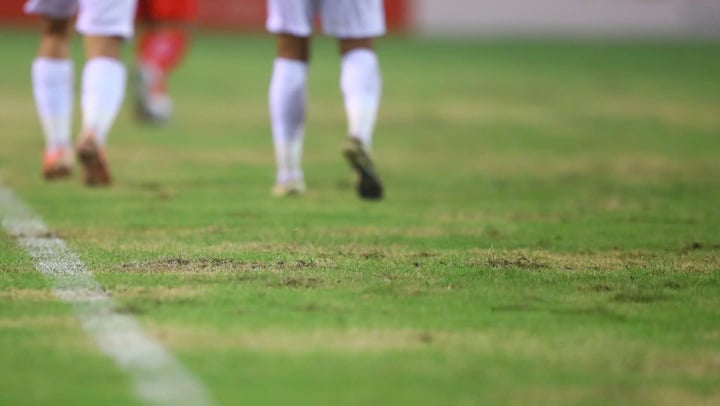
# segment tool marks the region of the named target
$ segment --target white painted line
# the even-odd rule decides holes
[[[75,314],[86,333],[92,337],[102,352],[114,360],[118,367],[131,376],[137,396],[145,402],[154,405],[212,405],[211,401],[204,387],[158,342],[145,334],[136,319],[128,315],[117,313],[115,304],[75,253],[68,248],[63,240],[52,235],[44,222],[9,189],[0,184],[0,209],[3,227],[32,258],[37,269],[44,274],[52,284],[54,294],[61,300],[72,305]]]

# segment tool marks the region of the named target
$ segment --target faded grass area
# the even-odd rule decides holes
[[[454,331],[435,331],[408,329],[374,328],[367,329],[359,328],[338,329],[324,328],[309,330],[285,330],[278,328],[246,330],[240,329],[221,329],[209,326],[199,326],[175,325],[165,323],[149,325],[149,329],[169,346],[178,349],[189,349],[199,346],[214,350],[225,350],[229,349],[286,353],[291,354],[321,352],[372,352],[395,351],[418,351],[431,350],[456,354],[481,353],[489,354],[497,351],[530,357],[540,356],[549,357],[552,350],[545,341],[530,333],[517,330],[510,332]]]
[[[230,349],[248,351],[258,351],[289,354],[296,354],[320,352],[347,352],[406,351],[423,350],[443,336],[443,340],[451,339],[450,335],[445,333],[433,334],[425,331],[380,329],[366,330],[354,328],[346,330],[323,329],[312,331],[290,331],[279,329],[257,330],[250,331],[239,329],[229,331],[207,326],[196,326],[160,324],[154,324],[148,327],[151,332],[172,349],[185,350],[202,347],[210,351],[224,351]]]
[[[541,269],[575,271],[604,271],[609,272],[623,270],[651,270],[686,273],[704,273],[720,271],[720,248],[714,247],[707,251],[699,251],[691,246],[677,252],[663,252],[644,250],[624,250],[602,251],[569,254],[543,250],[470,250],[476,257],[469,262],[480,267],[500,268]]]
[[[581,89],[576,96],[565,99],[554,99],[550,97],[544,102],[530,102],[521,99],[511,100],[500,98],[489,98],[485,95],[480,94],[473,97],[434,98],[431,103],[415,100],[403,103],[395,102],[382,109],[380,113],[382,122],[391,125],[413,124],[430,121],[451,123],[458,128],[476,126],[484,124],[505,122],[515,125],[545,128],[555,128],[563,131],[574,130],[573,121],[590,117],[612,120],[634,119],[643,120],[661,125],[680,127],[710,131],[720,129],[720,119],[717,114],[720,105],[711,103],[693,103],[686,100],[672,100],[634,95],[604,95],[592,94],[591,98],[583,93],[588,89]],[[325,125],[342,125],[344,118],[341,111],[331,99],[315,100],[318,110],[338,113],[312,117]],[[577,103],[578,98],[583,102]]]
[[[602,271],[649,270],[684,273],[707,273],[720,271],[720,249],[715,245],[706,246],[696,243],[674,252],[663,252],[648,250],[621,250],[566,253],[544,250],[519,249],[515,250],[483,249],[472,249],[465,251],[420,251],[404,248],[349,245],[328,249],[324,247],[274,244],[248,246],[243,244],[232,245],[233,250],[226,244],[217,249],[218,256],[184,257],[168,257],[145,261],[126,262],[107,271],[116,272],[225,273],[262,272],[279,273],[306,270],[338,269],[357,261],[376,261],[380,267],[384,264],[397,266],[402,264],[429,267],[473,268],[478,269],[515,269],[571,271]],[[251,250],[256,253],[263,252],[270,254],[280,252],[305,258],[292,260],[254,261],[223,257],[219,255],[230,251],[242,252]]]
[[[33,289],[13,288],[5,290],[0,290],[0,301],[21,301],[40,302],[55,301],[56,299],[51,289]]]
[[[167,153],[167,146],[154,147],[146,146],[139,150],[136,145],[124,145],[116,147],[116,154],[128,157],[126,162],[128,173],[134,177],[143,175],[147,178],[156,180],[158,176],[158,171],[167,172],[167,176],[177,175],[177,166],[188,166],[195,167],[199,165],[224,165],[231,168],[240,164],[244,165],[263,166],[271,169],[274,162],[272,150],[264,150],[259,153],[256,149],[243,148],[221,149],[199,148],[195,146],[186,146],[182,145],[175,147],[171,153]],[[153,162],[154,169],[153,173],[148,173],[142,165],[150,161]],[[177,186],[200,186],[188,182],[184,177],[185,183]],[[127,185],[131,187],[138,185],[131,183]]]
[[[329,260],[323,263],[315,260],[303,260],[285,261],[281,260],[269,262],[253,261],[207,257],[189,259],[184,257],[171,257],[147,261],[137,261],[122,264],[116,271],[126,272],[159,273],[233,273],[256,272],[267,272],[274,273],[301,270],[311,268],[318,268],[330,264]]]
[[[73,316],[69,315],[57,316],[59,315],[43,315],[39,316],[1,317],[0,319],[0,329],[25,329],[29,328],[36,329],[54,329],[58,328],[65,329],[71,329],[78,328],[78,322]]]
[[[535,179],[553,182],[562,182],[570,178],[585,179],[590,182],[602,179],[612,179],[621,184],[652,185],[673,180],[680,180],[713,182],[717,180],[711,174],[720,172],[720,164],[710,155],[691,157],[680,157],[661,152],[647,151],[626,151],[619,155],[591,149],[581,149],[574,151],[571,158],[560,159],[542,152],[530,155],[524,152],[506,151],[499,153],[475,152],[465,151],[458,154],[475,154],[475,159],[458,169],[465,173],[473,173],[507,181],[529,179]],[[456,167],[458,157],[439,156],[431,151],[418,151],[410,156],[385,154],[384,158],[397,167],[413,167],[419,160],[428,165]]]
[[[203,296],[211,293],[207,288],[200,286],[194,286],[190,285],[170,287],[168,286],[129,286],[121,285],[114,287],[109,293],[111,297],[123,299],[135,299],[150,298],[156,301],[169,301],[181,299],[189,299]]]
[[[676,383],[671,382],[657,383],[634,388],[628,388],[625,382],[614,382],[592,388],[569,388],[565,387],[561,389],[547,385],[527,386],[514,390],[512,399],[507,402],[508,405],[528,405],[528,398],[541,405],[576,404],[619,404],[665,406],[689,405],[702,406],[714,406],[720,403],[720,391],[713,391],[706,393],[691,390]]]
[[[126,299],[151,298],[158,301],[165,301],[192,298],[202,296],[208,293],[207,289],[200,286],[185,286],[177,287],[155,286],[126,286],[120,285],[107,292],[111,297]],[[0,304],[2,301],[23,302],[60,302],[51,289],[23,289],[14,288],[6,290],[0,290]],[[34,317],[31,321],[37,321]]]
[[[151,333],[172,349],[182,351],[204,348],[209,351],[256,351],[283,354],[377,352],[399,351],[404,352],[432,352],[459,359],[502,356],[544,362],[551,364],[570,363],[604,368],[607,372],[621,374],[630,371],[645,376],[679,376],[702,379],[720,378],[720,349],[706,348],[686,354],[681,349],[671,350],[663,346],[609,332],[593,334],[564,334],[557,336],[539,335],[533,332],[520,329],[506,330],[489,329],[485,331],[445,331],[381,328],[349,328],[345,329],[323,328],[304,330],[285,330],[281,328],[258,329],[248,330],[230,327],[221,329],[211,326],[195,326],[151,323],[146,326]]]
[[[45,351],[51,351],[59,354],[86,353],[99,353],[98,348],[91,338],[83,333],[81,324],[73,315],[33,315],[6,317],[8,316],[0,316],[0,341],[7,345],[2,351],[13,352],[19,351],[16,346],[24,350],[31,348],[39,354]],[[44,360],[31,358],[29,365],[43,365]],[[51,371],[52,375],[58,371]],[[35,353],[27,355],[32,357]],[[11,374],[11,371],[4,371]]]
[[[701,159],[691,164],[688,160],[665,154],[648,152],[631,152],[609,157],[601,153],[576,153],[572,159],[561,160],[557,159],[534,159],[528,156],[522,157],[485,160],[482,165],[484,170],[498,176],[517,176],[533,173],[532,177],[547,180],[571,177],[583,178],[588,180],[600,178],[613,179],[622,184],[635,184],[650,185],[662,182],[666,182],[670,179],[678,180],[691,179],[695,181],[703,179],[712,180],[707,176],[711,170],[716,171],[720,169],[720,165],[715,161],[708,159]]]
[[[652,98],[625,95],[621,97],[592,97],[577,106],[585,114],[610,118],[628,118],[641,119],[655,122],[661,125],[681,127],[692,129],[699,129],[707,131],[716,131],[720,129],[720,117],[717,113],[720,109],[720,104],[707,102],[703,103],[671,100],[657,97]]]
[[[684,405],[709,406],[715,406],[720,404],[720,390],[713,390],[708,393],[703,393],[684,388],[677,384],[669,384],[661,387],[645,388],[641,388],[631,391],[629,398],[631,402],[641,402],[653,405],[665,405],[669,406]]]

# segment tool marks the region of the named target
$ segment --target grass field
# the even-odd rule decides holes
[[[0,177],[79,255],[118,304],[118,311],[136,316],[148,334],[157,338],[201,381],[218,404],[624,404],[643,405],[720,405],[720,44],[599,44],[495,42],[451,42],[389,38],[380,43],[386,90],[374,149],[388,190],[385,202],[365,203],[354,197],[351,175],[338,150],[344,136],[344,115],[338,89],[337,60],[332,41],[317,42],[310,86],[311,94],[305,164],[309,192],[300,199],[274,200],[269,194],[275,172],[265,101],[274,47],[266,37],[199,36],[188,62],[172,81],[178,111],[174,122],[163,128],[145,128],[134,123],[129,102],[111,135],[110,157],[116,181],[108,190],[87,190],[77,179],[48,185],[39,177],[42,140],[31,97],[29,70],[36,39],[27,33],[3,33],[0,84]],[[136,404],[128,378],[94,347],[67,306],[54,298],[47,282],[12,238],[0,233],[0,404]]]

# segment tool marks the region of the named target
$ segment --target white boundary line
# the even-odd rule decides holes
[[[136,393],[141,400],[151,405],[212,405],[211,401],[204,387],[158,342],[145,334],[136,319],[131,316],[117,313],[115,304],[74,252],[69,249],[63,240],[52,235],[42,220],[9,189],[0,184],[0,211],[3,229],[31,256],[36,267],[51,282],[54,294],[61,300],[71,305],[85,332],[92,337],[102,352],[114,360],[118,367],[126,372],[132,379]]]

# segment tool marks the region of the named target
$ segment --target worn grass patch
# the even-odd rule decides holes
[[[267,263],[224,258],[204,257],[191,259],[180,257],[174,258],[164,258],[143,262],[133,262],[121,264],[118,271],[127,272],[151,272],[164,273],[168,272],[173,273],[177,272],[182,273],[205,273],[222,272],[229,273],[266,271],[272,273],[276,273],[321,267],[328,261],[314,260],[304,260],[286,261],[280,260]]]
[[[468,262],[473,266],[503,269],[549,269],[573,271],[605,271],[609,272],[623,270],[650,270],[670,272],[706,273],[720,271],[720,254],[713,249],[705,252],[699,252],[694,248],[683,247],[675,253],[665,252],[632,250],[571,253],[562,253],[539,250],[475,250],[471,251],[475,257]]]
[[[353,245],[328,251],[324,248],[303,246],[268,246],[254,252],[273,253],[278,251],[289,252],[306,259],[286,260],[248,261],[235,258],[209,257],[190,258],[182,257],[164,258],[124,263],[114,268],[113,272],[194,273],[281,273],[305,270],[324,270],[340,268],[351,263],[370,261],[379,264],[403,264],[416,267],[450,266],[489,269],[506,269],[588,271],[648,270],[699,273],[706,273],[720,270],[720,257],[714,248],[704,249],[705,245],[694,243],[675,252],[643,251],[639,250],[627,251],[618,250],[574,253],[562,253],[543,250],[523,250],[471,249],[463,253],[442,251],[421,251],[360,247]]]

